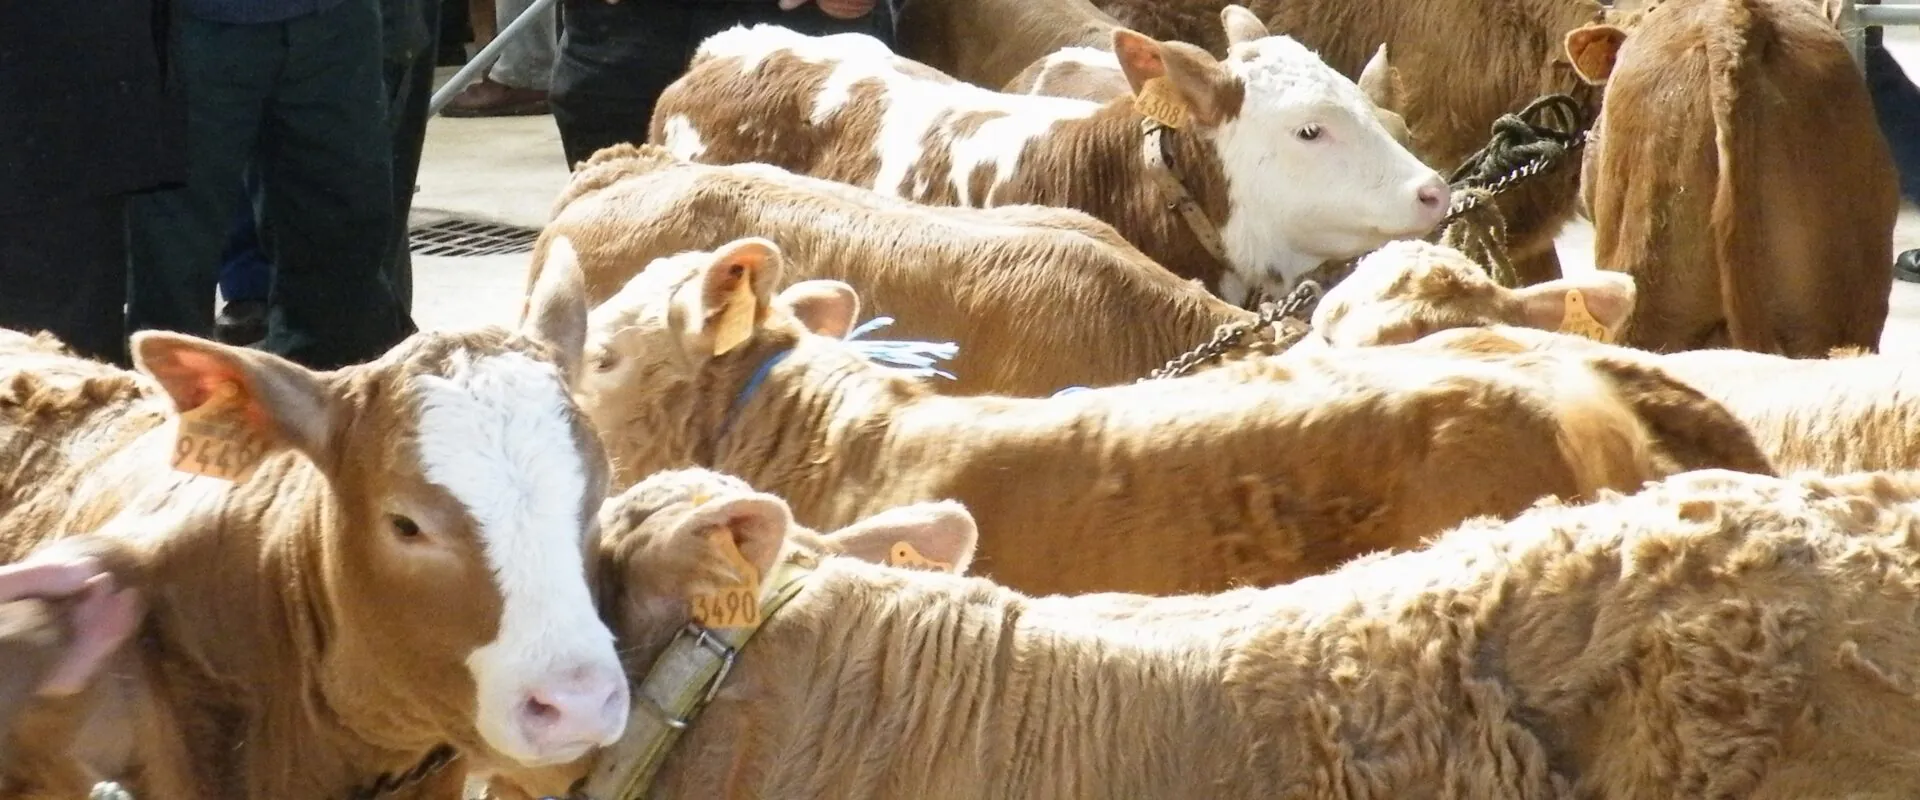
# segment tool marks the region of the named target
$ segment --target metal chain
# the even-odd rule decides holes
[[[1588,130],[1579,133],[1566,147],[1555,152],[1538,156],[1511,172],[1488,184],[1485,188],[1485,194],[1464,195],[1461,200],[1451,207],[1440,223],[1441,228],[1462,216],[1478,208],[1484,202],[1509,190],[1523,181],[1532,178],[1557,164],[1560,160],[1584,147],[1592,139],[1592,132]]]
[[[369,800],[390,795],[424,780],[447,766],[458,758],[458,752],[450,746],[444,744],[435,748],[421,761],[408,770],[397,775],[391,773],[382,775],[369,786],[357,790],[350,796],[355,800]]]
[[[1255,330],[1274,325],[1284,318],[1296,315],[1303,321],[1320,299],[1323,291],[1319,284],[1310,280],[1304,280],[1281,303],[1271,304],[1252,320],[1221,326],[1210,340],[1193,349],[1174,358],[1135,383],[1182,376],[1199,366],[1222,356],[1241,344]],[[1286,342],[1283,346],[1290,346],[1293,342]]]

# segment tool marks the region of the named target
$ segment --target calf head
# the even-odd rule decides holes
[[[1226,60],[1218,61],[1199,48],[1181,42],[1160,42],[1125,28],[1114,31],[1114,51],[1136,95],[1178,104],[1188,130],[1211,143],[1227,183],[1228,213],[1220,232],[1237,275],[1255,286],[1287,285],[1323,261],[1352,258],[1397,238],[1424,236],[1438,224],[1449,205],[1449,190],[1443,179],[1393,138],[1360,88],[1290,36],[1271,36],[1252,13],[1233,5],[1222,12],[1230,44]]]
[[[371,363],[321,374],[268,354],[160,332],[137,334],[132,343],[138,365],[160,382],[183,413],[201,409],[232,386],[231,417],[264,438],[305,455],[325,478],[323,495],[276,497],[270,502],[304,504],[305,510],[277,518],[299,522],[259,534],[299,555],[292,601],[314,629],[317,690],[344,723],[374,744],[397,748],[448,741],[477,759],[537,764],[568,761],[621,735],[629,701],[609,632],[596,615],[585,571],[596,511],[606,495],[606,461],[596,437],[569,396],[568,378],[578,364],[586,317],[577,270],[570,264],[550,266],[536,288],[527,321],[517,332],[496,328],[464,333],[422,332]],[[267,492],[303,484],[255,482],[251,488]]]
[[[768,575],[774,564],[796,552],[815,558],[845,557],[873,564],[896,566],[903,544],[921,557],[913,566],[961,575],[967,569],[977,541],[977,525],[963,505],[949,501],[914,504],[885,511],[825,536],[796,524],[786,503],[778,497],[758,492],[739,478],[699,468],[655,472],[603,506],[597,568],[599,604],[615,634],[631,681],[640,682],[672,637],[692,619],[690,598],[732,583],[738,566],[720,557],[712,538],[724,535],[760,577]],[[564,768],[503,773],[492,780],[496,793],[508,797],[563,796],[592,766],[588,760]],[[762,580],[762,592],[772,588]]]
[[[852,288],[836,281],[802,281],[775,296],[784,266],[780,249],[765,239],[747,237],[709,251],[690,252],[656,260],[590,314],[585,369],[575,388],[584,407],[605,439],[622,485],[663,469],[710,463],[727,415],[752,378],[773,357],[812,341],[845,335],[859,310]],[[571,258],[571,247],[557,242],[548,259]]]
[[[1577,330],[1577,326],[1589,319],[1605,331],[1597,337],[1607,341],[1616,339],[1637,299],[1633,278],[1623,273],[1600,271],[1545,282],[1518,289],[1508,289],[1491,280],[1482,267],[1452,248],[1420,241],[1396,241],[1363,258],[1351,275],[1328,291],[1313,315],[1313,328],[1333,346],[1370,346],[1410,342],[1434,332],[1454,328],[1509,325],[1552,331],[1565,330],[1593,335],[1599,332]]]

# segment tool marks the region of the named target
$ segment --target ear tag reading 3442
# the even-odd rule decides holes
[[[1605,343],[1612,343],[1612,337],[1608,329],[1594,318],[1585,303],[1583,294],[1579,289],[1566,291],[1564,302],[1564,316],[1559,328],[1559,332],[1577,335]]]
[[[693,618],[699,625],[710,629],[749,628],[760,623],[759,592],[759,574],[740,552],[729,529],[720,527],[714,529],[709,536],[709,540],[715,550],[738,575],[738,583],[692,597]]]
[[[232,383],[221,383],[205,403],[180,415],[179,428],[171,464],[178,471],[240,483],[245,481],[270,451],[270,443],[246,418],[247,404],[239,387]]]
[[[944,572],[952,571],[952,563],[931,560],[920,553],[909,541],[897,541],[890,548],[887,559],[887,566],[925,569]]]

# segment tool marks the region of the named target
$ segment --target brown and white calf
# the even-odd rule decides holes
[[[1920,600],[1920,475],[1904,473],[1793,480],[1708,470],[1671,477],[1638,493],[1571,507],[1547,502],[1511,521],[1473,520],[1415,552],[1364,558],[1288,586],[1176,597],[1035,597],[980,578],[888,567],[836,555],[811,541],[776,495],[738,491],[676,497],[644,486],[610,504],[603,522],[612,626],[643,690],[710,692],[711,701],[640,779],[652,797],[706,796],[719,786],[746,797],[1139,798],[1661,798],[1920,797],[1920,707],[1910,676],[1920,650],[1912,615]],[[724,673],[712,681],[678,681],[649,667],[685,641],[694,597],[731,588],[742,560],[754,574],[797,576],[799,590],[782,603],[772,580],[760,585],[762,615]],[[958,552],[973,544],[963,527],[933,536]],[[614,759],[595,768],[593,781],[642,766]]]
[[[1670,0],[1648,8],[1627,26],[1593,25],[1568,33],[1565,48],[1584,78],[1605,85],[1605,105],[1586,157],[1584,189],[1595,226],[1595,264],[1634,275],[1642,294],[1625,332],[1625,344],[1658,352],[1723,347],[1819,358],[1835,347],[1877,349],[1889,308],[1892,233],[1899,206],[1896,173],[1860,73],[1841,35],[1817,4],[1794,0]]]
[[[854,186],[797,175],[764,164],[708,165],[679,160],[654,145],[620,145],[601,150],[577,169],[536,246],[528,283],[535,283],[547,265],[567,257],[553,252],[564,238],[582,269],[590,303],[603,303],[654,260],[692,250],[712,250],[741,238],[760,235],[778,242],[789,264],[778,289],[808,279],[838,279],[857,287],[869,313],[898,320],[881,337],[959,343],[958,355],[945,367],[958,379],[935,384],[941,393],[1045,396],[1071,386],[1101,386],[1132,382],[1208,339],[1220,325],[1251,322],[1254,316],[1171,274],[1120,238],[1109,226],[1074,210],[1022,205],[980,209],[921,205]]]
[[[1401,114],[1411,134],[1411,150],[1427,163],[1449,171],[1488,144],[1491,125],[1502,115],[1516,112],[1545,93],[1568,93],[1589,118],[1600,109],[1600,91],[1584,84],[1572,70],[1559,40],[1570,30],[1600,20],[1605,6],[1597,0],[1240,0],[1271,29],[1295,38],[1344,75],[1357,77],[1384,44],[1393,62],[1384,91],[1369,93],[1380,106]],[[1551,169],[1514,187],[1495,201],[1506,221],[1513,264],[1523,285],[1562,276],[1553,240],[1575,211],[1579,196],[1579,167],[1568,157]],[[1229,0],[1092,0],[1096,6],[1130,28],[1156,38],[1188,41],[1217,52],[1227,44],[1218,18]]]
[[[1436,173],[1391,139],[1357,86],[1283,35],[1236,42],[1224,62],[1186,43],[1161,43],[1124,29],[1114,34],[1114,48],[1136,93],[1109,103],[1005,94],[965,84],[896,56],[873,37],[853,34],[811,38],[777,26],[759,25],[723,31],[702,43],[688,71],[662,94],[651,124],[649,139],[684,157],[708,163],[766,162],[803,174],[851,183],[923,203],[978,206],[1030,203],[1078,208],[1114,226],[1125,238],[1178,276],[1198,279],[1227,301],[1243,306],[1256,289],[1277,297],[1322,262],[1359,256],[1394,238],[1426,235],[1448,209],[1449,189]],[[1158,181],[1145,148],[1157,141],[1179,192]],[[1147,127],[1141,102],[1177,130]],[[1178,195],[1192,200],[1192,218],[1171,207]]]
[[[148,607],[144,631],[73,711],[74,742],[27,742],[43,751],[75,746],[65,780],[116,778],[142,800],[224,797],[344,797],[451,754],[461,760],[404,789],[401,797],[458,798],[464,765],[563,763],[621,735],[629,698],[609,632],[596,615],[584,563],[608,480],[604,451],[567,389],[580,358],[586,313],[577,274],[557,269],[538,291],[524,328],[417,334],[371,363],[319,374],[268,354],[171,334],[140,333],[131,345],[140,374],[77,362],[54,371],[0,356],[0,452],[23,455],[34,486],[5,488],[16,501],[0,517],[0,560],[37,562],[99,551],[140,564]],[[4,774],[8,797],[74,797],[73,787],[38,784],[48,775],[16,773]],[[110,447],[65,448],[105,432]]]
[[[1416,546],[1421,538],[1477,514],[1511,515],[1543,496],[1588,497],[1605,487],[1626,490],[1678,469],[1709,466],[1769,469],[1755,448],[1729,446],[1707,460],[1671,449],[1656,429],[1672,426],[1739,433],[1724,411],[1652,371],[1582,359],[1539,358],[1522,367],[1489,359],[1434,358],[1430,351],[1371,348],[1331,354],[1287,372],[1236,382],[1197,377],[1097,389],[1046,399],[937,396],[915,377],[868,363],[836,338],[813,332],[844,330],[857,313],[857,297],[846,284],[821,280],[796,284],[774,297],[783,267],[779,250],[763,240],[743,240],[713,253],[692,253],[656,262],[591,315],[587,370],[575,388],[606,441],[622,485],[661,469],[699,464],[732,473],[791,498],[806,525],[832,529],[894,505],[947,498],[965,502],[982,524],[981,568],[1012,586],[1038,592],[1130,591],[1170,593],[1279,582],[1322,571],[1363,552]],[[1650,421],[1639,416],[1650,397],[1663,407]]]

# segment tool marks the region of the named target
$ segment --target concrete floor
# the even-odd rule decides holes
[[[568,179],[558,135],[550,116],[483,119],[435,118],[430,124],[413,217],[415,226],[453,215],[540,228],[548,217],[550,205]],[[415,319],[424,328],[464,327],[491,323],[510,324],[518,312],[528,258],[527,254],[496,256],[415,258]],[[1882,345],[1889,352],[1920,352],[1920,285],[1894,282],[1890,317]],[[1592,228],[1578,220],[1564,231],[1556,244],[1568,272],[1592,270]],[[1888,28],[1886,42],[1911,77],[1920,78],[1920,27]],[[1920,246],[1920,208],[1905,206],[1894,234],[1894,252]],[[453,74],[450,68],[441,71],[442,82]]]

